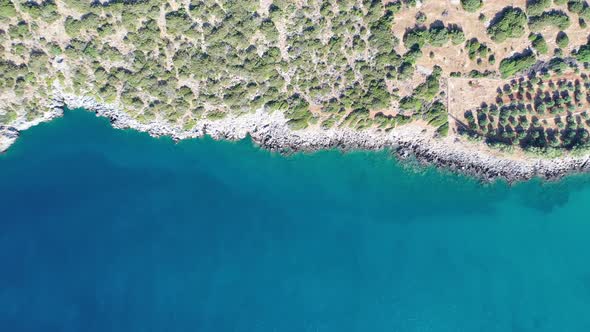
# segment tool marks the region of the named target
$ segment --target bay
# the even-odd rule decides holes
[[[112,129],[107,121],[82,110],[67,111],[64,117],[23,132],[21,137],[0,159],[0,329],[4,331],[501,331],[590,331],[590,259],[589,176],[579,174],[551,184],[536,180],[512,186],[499,182],[487,186],[465,177],[429,168],[420,170],[397,162],[387,151],[342,153],[334,150],[283,157],[258,148],[248,139],[237,142],[220,142],[207,138],[175,142],[167,138],[156,139],[135,131]]]

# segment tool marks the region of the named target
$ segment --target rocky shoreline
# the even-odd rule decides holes
[[[261,110],[236,117],[231,116],[218,120],[202,120],[190,131],[166,123],[154,122],[147,124],[140,123],[129,115],[110,105],[104,105],[89,97],[80,97],[59,91],[55,93],[48,113],[40,120],[28,123],[23,122],[11,127],[0,127],[0,151],[6,150],[17,138],[19,132],[37,123],[47,121],[62,115],[65,107],[70,109],[83,108],[95,112],[97,116],[107,117],[115,128],[124,129],[133,129],[146,132],[155,137],[170,136],[176,140],[199,137],[208,135],[215,139],[239,140],[250,136],[254,142],[263,148],[282,153],[288,153],[302,151],[314,151],[334,148],[342,150],[371,150],[390,149],[402,160],[413,159],[424,165],[430,165],[471,176],[486,182],[502,179],[510,183],[527,180],[536,177],[548,180],[555,180],[569,174],[590,171],[590,156],[546,159],[528,157],[517,159],[499,157],[477,148],[474,143],[467,144],[452,137],[436,138],[432,132],[419,125],[411,124],[386,132],[373,129],[359,131],[339,128],[327,130],[316,128],[294,131],[288,127],[287,121],[280,112],[269,113]]]

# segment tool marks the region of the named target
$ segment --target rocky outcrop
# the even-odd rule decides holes
[[[4,151],[4,150],[8,149],[8,147],[14,143],[19,136],[19,132],[16,128],[7,126],[0,126],[0,151]]]
[[[239,140],[250,136],[254,142],[264,148],[282,153],[287,153],[335,148],[343,150],[357,149],[370,150],[390,149],[401,159],[412,159],[424,164],[433,165],[472,176],[485,181],[500,179],[513,182],[539,177],[546,179],[558,179],[569,173],[590,171],[590,157],[549,159],[527,157],[515,158],[495,155],[477,147],[474,143],[465,143],[453,138],[437,138],[432,131],[416,124],[405,125],[388,132],[376,129],[371,129],[359,131],[347,128],[339,128],[324,130],[315,127],[298,131],[291,130],[281,112],[270,113],[262,110],[238,116],[231,116],[218,120],[201,120],[189,131],[161,120],[143,124],[112,105],[102,104],[89,97],[81,97],[65,93],[57,89],[51,105],[52,110],[45,118],[50,119],[61,114],[63,108],[82,108],[93,111],[99,116],[107,117],[115,128],[129,128],[146,132],[153,136],[170,136],[176,140],[198,137],[209,135],[215,139]],[[8,147],[18,136],[18,132],[23,128],[0,127],[0,151]]]
[[[447,143],[439,144],[430,142],[426,144],[418,141],[407,140],[399,143],[397,154],[402,159],[412,157],[425,164],[433,164],[439,167],[472,176],[484,181],[489,182],[498,179],[503,179],[511,183],[538,177],[548,180],[555,180],[571,173],[586,172],[590,170],[589,157],[577,158],[571,157],[552,159],[529,158],[511,159],[492,156],[484,152],[476,150],[471,151],[451,145]]]
[[[8,149],[16,140],[20,136],[20,132],[38,124],[42,122],[46,122],[56,117],[60,117],[63,113],[62,108],[50,107],[48,112],[43,113],[41,117],[28,121],[25,119],[18,119],[13,123],[9,126],[4,126],[0,125],[0,153]]]

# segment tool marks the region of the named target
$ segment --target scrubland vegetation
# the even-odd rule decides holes
[[[499,6],[478,0],[464,0],[443,9],[433,0],[416,1],[346,0],[339,1],[235,0],[214,1],[118,0],[105,1],[47,0],[25,1],[0,0],[0,125],[38,118],[45,112],[55,86],[59,86],[68,93],[91,96],[101,102],[112,103],[142,123],[164,121],[189,130],[202,119],[216,120],[261,109],[283,113],[292,129],[299,130],[314,126],[326,129],[338,127],[387,130],[415,121],[431,125],[442,136],[451,131],[447,118],[446,82],[450,78],[517,78],[523,75],[548,83],[542,70],[549,70],[555,79],[569,70],[586,71],[584,64],[590,62],[590,47],[572,32],[572,27],[582,27],[590,17],[587,1],[530,0],[525,7]],[[480,121],[476,110],[466,132],[485,137],[498,128],[486,129],[501,117],[489,113]],[[575,102],[559,104],[566,110],[579,106],[573,95]],[[436,63],[439,52],[451,60],[446,63]],[[578,146],[582,140],[572,138],[576,143],[559,143],[564,147]],[[531,114],[538,111],[534,98],[530,102]],[[492,5],[496,6],[493,12],[485,9]],[[463,68],[452,65],[463,62]]]
[[[13,112],[23,104],[31,110],[40,109],[55,80],[70,93],[93,96],[100,101],[117,104],[141,122],[164,121],[186,125],[204,118],[219,119],[230,113],[239,114],[262,108],[284,112],[292,129],[302,129],[321,120],[329,119],[334,124],[348,123],[360,128],[355,121],[344,121],[355,114],[396,108],[399,98],[391,81],[414,78],[416,59],[422,55],[419,48],[425,43],[442,46],[449,38],[456,43],[459,27],[433,27],[418,38],[416,47],[405,54],[398,54],[395,49],[399,42],[390,30],[395,17],[412,3],[371,1],[310,1],[302,5],[289,1],[270,1],[264,7],[259,0],[197,1],[127,1],[91,2],[68,0],[19,2],[0,0],[0,9],[2,52],[0,87],[6,92],[12,91],[24,100],[4,107],[3,124],[14,120]],[[372,116],[366,125],[374,125]],[[44,35],[52,30],[51,39]],[[388,122],[395,126],[395,119]]]

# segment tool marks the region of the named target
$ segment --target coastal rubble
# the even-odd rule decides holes
[[[538,177],[549,180],[558,179],[570,173],[590,171],[590,156],[547,159],[530,157],[514,158],[499,157],[472,146],[457,143],[452,137],[440,138],[420,125],[410,124],[387,131],[372,129],[359,131],[346,128],[339,128],[324,130],[316,127],[295,131],[290,129],[284,116],[279,112],[269,112],[262,110],[237,116],[230,115],[220,120],[201,120],[191,130],[185,130],[178,126],[161,121],[154,121],[147,124],[139,122],[128,114],[119,110],[113,105],[102,104],[89,97],[80,97],[57,90],[53,99],[52,108],[45,120],[61,115],[64,107],[71,109],[82,108],[95,112],[97,116],[107,117],[115,128],[124,129],[128,128],[146,132],[155,137],[169,136],[176,140],[199,137],[208,135],[215,139],[239,140],[250,136],[255,143],[268,150],[287,153],[335,148],[343,150],[371,150],[390,149],[402,160],[411,158],[425,165],[430,165],[472,176],[484,181],[503,179],[511,183]],[[0,127],[0,151],[7,149],[27,126],[23,124],[19,127]]]
[[[19,132],[16,128],[7,126],[0,126],[0,151],[4,151],[4,150],[8,149],[8,147],[14,143],[19,136]]]

